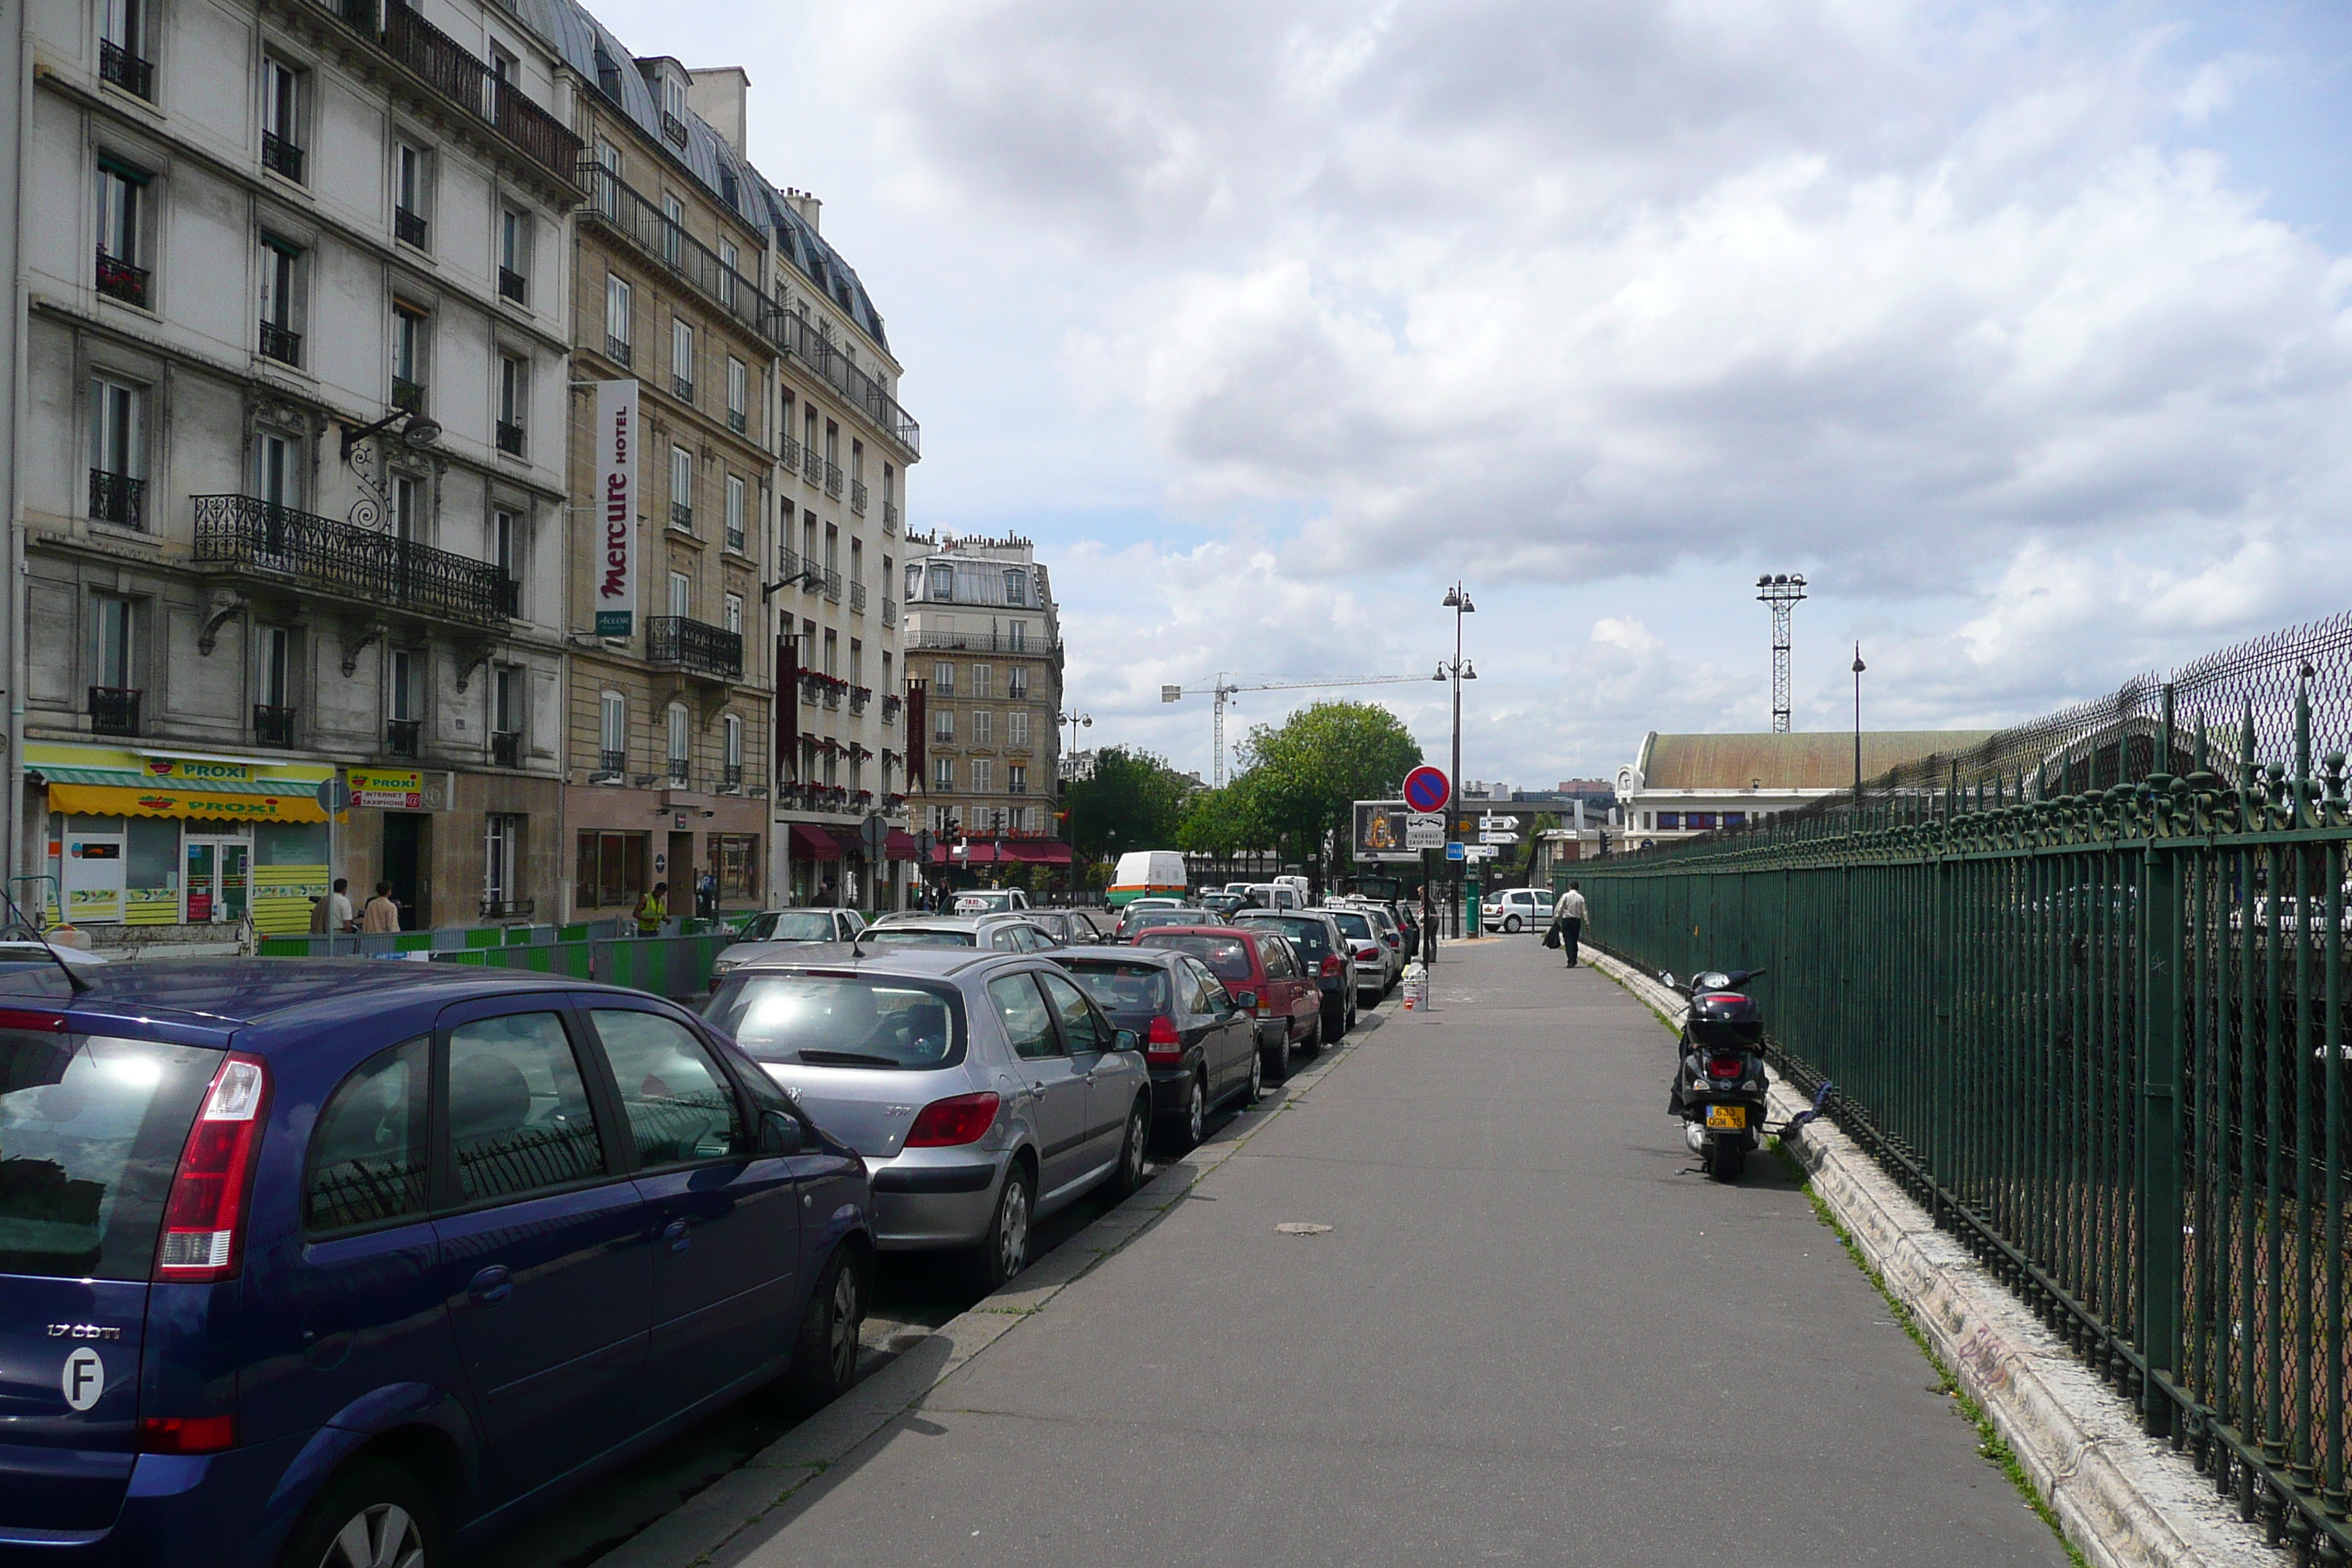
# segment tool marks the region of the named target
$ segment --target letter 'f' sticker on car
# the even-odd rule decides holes
[[[77,1412],[90,1410],[99,1401],[105,1386],[105,1372],[102,1360],[96,1351],[85,1347],[75,1350],[66,1360],[61,1375],[61,1388],[68,1405]]]

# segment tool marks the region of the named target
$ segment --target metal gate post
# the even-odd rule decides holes
[[[2142,1256],[2137,1336],[2150,1374],[2142,1381],[2142,1413],[2146,1429],[2152,1436],[2170,1436],[2174,1409],[2162,1384],[2179,1380],[2179,1334],[2184,1260],[2180,1162],[2181,1123],[2179,1088],[2185,1000],[2182,971],[2185,948],[2179,853],[2163,835],[2169,815],[2161,805],[2149,813],[2147,847],[2144,853],[2138,1013],[2141,1064],[2138,1176]],[[2162,733],[2165,762],[2153,784],[2160,790],[2168,786],[2173,750],[2172,687],[2165,687]]]

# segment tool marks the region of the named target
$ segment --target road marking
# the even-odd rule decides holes
[[[1273,1226],[1277,1234],[1298,1236],[1312,1236],[1328,1233],[1334,1228],[1331,1225],[1307,1222],[1281,1222]]]

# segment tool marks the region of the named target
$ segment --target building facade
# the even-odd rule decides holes
[[[1024,867],[1044,867],[1049,876],[1067,871],[1072,855],[1057,817],[1064,648],[1049,574],[1028,539],[909,534],[905,575],[908,679],[920,686],[926,771],[921,825],[944,842],[934,852],[934,863],[987,877]]]
[[[205,926],[252,917],[260,930],[301,930],[331,875],[392,881],[412,924],[466,922],[530,906],[557,891],[562,784],[567,230],[579,154],[551,53],[507,10],[466,0],[150,5],[132,0],[65,0],[33,7],[36,89],[23,159],[29,378],[20,422],[19,510],[27,567],[21,860],[68,917],[90,925]]]
[[[1639,847],[1727,827],[1737,827],[1853,788],[1857,751],[1853,732],[1787,732],[1729,734],[1665,734],[1646,732],[1634,761],[1619,768],[1613,788],[1622,829],[1611,832],[1612,847]],[[1990,731],[1864,731],[1860,738],[1861,777],[1869,778],[1931,753],[1963,750],[1983,742]]]

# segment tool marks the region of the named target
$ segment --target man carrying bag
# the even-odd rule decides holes
[[[1544,940],[1546,948],[1564,949],[1566,967],[1577,966],[1580,931],[1586,914],[1586,903],[1576,884],[1572,882],[1556,901],[1553,920]]]

